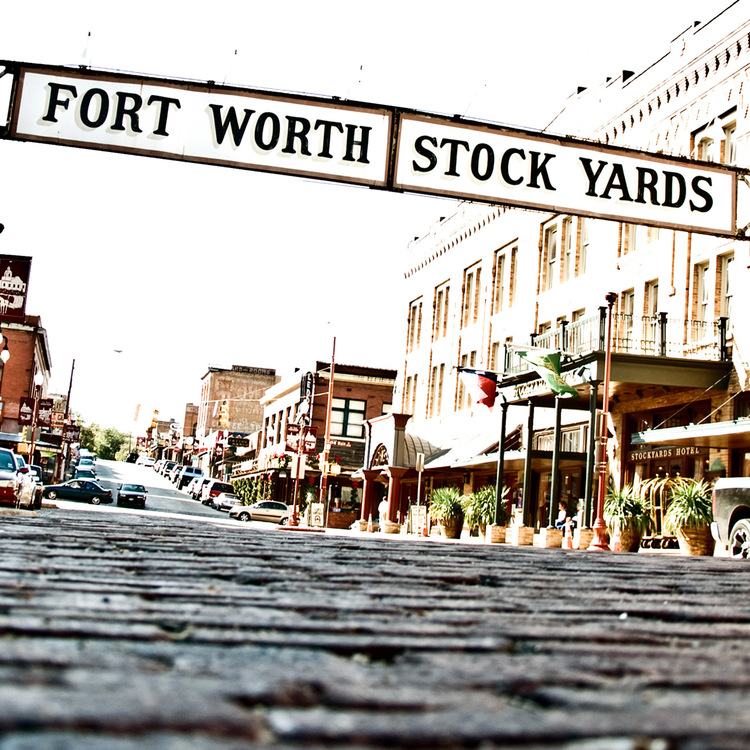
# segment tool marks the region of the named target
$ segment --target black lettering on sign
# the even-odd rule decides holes
[[[427,159],[427,164],[423,166],[415,160],[412,161],[412,168],[417,172],[430,172],[437,166],[438,160],[434,152],[427,149],[425,144],[431,144],[434,148],[438,148],[437,140],[433,137],[423,135],[416,139],[414,144],[414,148],[418,155]]]

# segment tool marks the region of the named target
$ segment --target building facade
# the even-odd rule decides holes
[[[268,389],[262,400],[264,411],[262,428],[258,433],[256,446],[237,458],[232,478],[265,483],[269,496],[292,505],[294,498],[293,452],[288,450],[287,436],[290,425],[313,429],[315,436],[314,447],[305,457],[304,475],[297,484],[299,501],[318,501],[323,495],[328,525],[347,526],[360,517],[361,499],[360,478],[357,474],[364,462],[368,440],[367,422],[391,412],[396,370],[335,363],[333,370],[333,391],[328,415],[328,395],[331,390],[331,362],[316,361],[309,369],[299,371]],[[328,433],[328,449],[326,454],[326,437]]]
[[[590,519],[594,480],[596,409],[601,408],[607,325],[612,318],[609,467],[617,485],[657,476],[687,476],[710,479],[725,473],[750,473],[750,430],[743,421],[750,413],[747,360],[750,350],[747,301],[735,291],[744,288],[750,274],[748,242],[592,218],[463,203],[454,215],[440,218],[427,234],[410,243],[404,276],[405,352],[397,383],[395,406],[404,416],[404,431],[429,451],[425,468],[428,484],[457,483],[466,491],[493,480],[499,458],[511,502],[520,505],[527,524],[545,527],[559,503],[585,501]],[[624,71],[595,89],[577,91],[552,126],[556,131],[620,146],[747,167],[750,96],[750,21],[743,16],[743,3],[734,3],[721,15],[683,31],[645,72]],[[518,353],[531,348],[562,352],[562,377],[579,393],[578,398],[557,399]],[[488,409],[475,403],[458,375],[458,365],[499,372],[502,408]],[[402,450],[405,487],[414,482],[415,451]],[[376,456],[367,455],[369,469]]]

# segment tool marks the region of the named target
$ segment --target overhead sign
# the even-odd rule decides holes
[[[706,163],[689,162],[538,134],[416,115],[402,116],[394,188],[567,213],[581,214],[617,220],[709,232],[734,234],[736,218],[736,174],[731,170]]]
[[[381,106],[345,103],[341,101],[58,67],[3,63],[14,75],[14,92],[6,137],[296,175],[405,191],[630,222],[733,237],[742,234],[737,229],[737,176],[743,169],[659,155],[455,118],[446,118]]]

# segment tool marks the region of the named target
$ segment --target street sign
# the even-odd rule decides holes
[[[345,103],[340,100],[271,93],[239,88],[79,69],[6,62],[14,87],[6,138],[98,149],[279,173],[561,213],[567,213],[729,237],[745,237],[737,225],[737,176],[747,171],[735,167],[662,155],[492,124],[373,105]]]

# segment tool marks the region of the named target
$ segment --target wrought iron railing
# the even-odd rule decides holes
[[[668,317],[666,313],[659,313],[654,316],[641,316],[616,313],[612,317],[612,336],[611,349],[613,353],[625,353],[647,356],[685,358],[715,361],[725,361],[729,359],[727,340],[727,318],[722,317],[715,321],[682,320]],[[606,327],[607,307],[601,307],[598,314],[572,322],[563,321],[559,327],[539,334],[531,334],[528,346],[560,352],[573,358],[594,352],[604,352],[606,348]],[[524,372],[530,369],[528,363],[516,353],[524,347],[515,342],[505,345],[504,374],[510,375]]]

